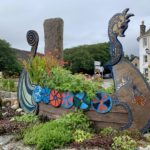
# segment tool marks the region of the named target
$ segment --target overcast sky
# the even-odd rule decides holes
[[[45,19],[59,17],[63,18],[64,22],[64,48],[67,48],[85,44],[91,44],[104,42],[108,41],[107,31],[109,19],[116,13],[121,12],[125,8],[130,8],[130,12],[135,14],[135,16],[131,18],[131,22],[129,23],[129,27],[126,33],[126,37],[121,39],[122,43],[123,41],[124,50],[126,53],[138,55],[138,43],[136,39],[139,35],[139,26],[142,20],[144,20],[148,30],[150,27],[150,0],[0,0],[0,38],[6,40],[15,48],[26,50],[31,50],[26,41],[26,32],[31,29],[36,30],[39,34],[40,39],[38,51],[43,53],[44,49],[44,36],[43,23]]]

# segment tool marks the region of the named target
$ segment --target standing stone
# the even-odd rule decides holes
[[[44,28],[45,44],[45,53],[48,52],[54,53],[56,54],[57,52],[57,59],[62,59],[63,47],[63,20],[60,18],[54,18],[52,19],[46,19],[44,22]]]

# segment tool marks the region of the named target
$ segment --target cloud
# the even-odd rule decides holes
[[[40,39],[38,51],[43,52],[44,50],[44,36],[43,23],[45,19],[59,17],[63,18],[64,22],[64,48],[76,46],[84,44],[90,44],[104,42],[108,41],[107,31],[109,19],[116,13],[121,12],[124,8],[129,7],[131,12],[135,14],[135,17],[132,17],[129,27],[126,33],[126,38],[122,38],[121,40],[123,44],[125,52],[130,54],[133,53],[138,55],[138,43],[136,39],[139,35],[139,26],[142,20],[145,20],[145,24],[150,28],[150,17],[149,0],[144,0],[140,1],[134,0],[130,1],[130,0],[77,0],[44,0],[45,1],[39,0],[20,0],[22,1],[14,0],[7,0],[1,1],[0,10],[0,25],[1,23],[0,32],[0,38],[5,39],[10,42],[13,47],[25,50],[31,50],[26,41],[26,32],[31,29],[35,30],[39,33]]]

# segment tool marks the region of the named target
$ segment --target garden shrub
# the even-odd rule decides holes
[[[0,89],[6,91],[10,91],[14,92],[18,89],[17,88],[13,79],[6,79],[2,78],[1,80],[0,78]]]
[[[53,121],[52,122],[48,122],[44,124],[36,125],[32,128],[27,131],[26,132],[24,136],[24,143],[26,144],[33,145],[37,145],[37,148],[41,150],[54,150],[52,149],[57,148],[61,147],[67,143],[69,143],[71,140],[71,135],[72,135],[70,130],[68,130],[64,127],[65,126],[57,123],[59,122]]]
[[[114,137],[113,140],[112,149],[115,150],[136,150],[134,149],[138,146],[137,145],[136,141],[132,139],[132,138],[127,135],[126,136],[122,136]]]
[[[132,131],[128,130],[124,130],[118,133],[121,135],[122,137],[122,135],[126,136],[126,135],[134,139],[139,139],[143,136],[142,135],[138,130],[130,130]]]
[[[114,136],[118,134],[118,131],[110,127],[105,128],[101,129],[100,130],[100,134],[99,132],[100,136]]]
[[[36,123],[34,122],[38,121],[38,117],[36,115],[32,114],[25,114],[21,116],[16,116],[14,117],[14,121],[21,122]]]
[[[32,127],[26,130],[24,134],[24,139],[23,139],[25,144],[34,145],[36,145],[38,149],[43,150],[53,150],[53,149],[62,147],[73,140],[73,135],[74,131],[79,129],[82,130],[87,131],[91,131],[90,128],[90,124],[86,116],[81,112],[77,112],[73,113],[70,113],[65,115],[61,118],[51,121],[48,122],[44,124],[39,124]]]
[[[73,135],[73,139],[74,141],[79,143],[85,141],[83,140],[90,139],[92,136],[92,134],[83,130],[78,129],[78,130],[75,131]]]
[[[90,131],[91,130],[90,126],[91,124],[89,120],[85,114],[81,111],[77,110],[79,111],[73,112],[72,112],[63,116],[63,117],[58,120],[57,121],[63,124],[65,124],[66,127],[70,130],[76,131],[74,130],[79,129],[86,131]]]

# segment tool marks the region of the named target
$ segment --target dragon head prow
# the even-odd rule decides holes
[[[124,37],[125,36],[124,34],[127,28],[128,28],[128,24],[130,21],[130,19],[128,19],[132,16],[134,16],[134,14],[129,13],[128,15],[127,13],[129,10],[129,8],[126,8],[126,9],[121,12],[123,13],[118,13],[112,17],[109,24],[111,25],[112,32],[115,34],[116,34],[116,36]]]

